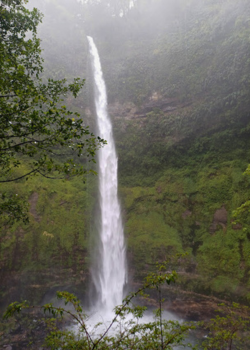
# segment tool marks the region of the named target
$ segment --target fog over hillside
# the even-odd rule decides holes
[[[99,53],[102,72],[107,91],[107,115],[111,121],[118,165],[117,192],[121,210],[120,214],[127,248],[127,291],[135,290],[149,273],[154,272],[156,263],[169,260],[169,271],[175,269],[179,276],[177,282],[164,289],[166,300],[162,306],[182,319],[199,320],[211,318],[218,302],[235,302],[249,306],[250,300],[250,177],[250,0],[28,0],[28,8],[37,7],[43,14],[43,21],[38,27],[38,36],[41,40],[43,63],[42,79],[66,79],[71,83],[76,76],[86,79],[78,97],[67,96],[64,103],[69,109],[78,112],[93,133],[98,135],[92,65],[88,36],[92,37]],[[14,300],[28,299],[33,303],[50,302],[57,289],[75,293],[87,308],[98,293],[90,275],[96,260],[100,214],[98,176],[84,177],[76,177],[54,182],[46,178],[35,177],[27,181],[13,182],[13,188],[4,183],[2,192],[18,194],[28,202],[30,221],[27,225],[16,223],[13,227],[3,226],[1,246],[0,275],[3,282],[0,287],[1,309]],[[98,173],[98,155],[92,169]],[[91,167],[85,157],[81,163]],[[27,166],[24,158],[22,166]]]

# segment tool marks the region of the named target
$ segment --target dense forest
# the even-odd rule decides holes
[[[250,114],[249,109],[250,73],[250,3],[246,0],[174,0],[101,1],[29,0],[28,8],[37,7],[43,14],[42,22],[38,27],[44,68],[41,72],[41,80],[66,78],[71,84],[77,76],[86,80],[76,99],[67,95],[64,102],[68,109],[81,116],[90,133],[97,135],[87,35],[91,35],[96,41],[100,54],[108,95],[108,109],[112,120],[118,156],[119,193],[122,209],[127,251],[129,276],[128,290],[142,283],[144,277],[153,271],[155,263],[169,259],[171,268],[179,273],[175,285],[169,286],[168,301],[184,300],[181,316],[192,315],[192,311],[186,311],[189,299],[198,304],[201,299],[231,301],[249,306],[250,296],[250,171],[248,167],[250,160]],[[26,299],[36,304],[48,301],[58,289],[75,293],[84,304],[89,304],[90,272],[97,233],[98,215],[97,201],[98,191],[96,175],[86,173],[91,169],[94,173],[97,169],[84,154],[80,162],[84,169],[74,176],[66,173],[63,179],[49,179],[43,176],[35,176],[1,184],[1,193],[8,197],[16,196],[28,204],[29,222],[15,221],[11,225],[3,214],[1,218],[0,255],[0,308],[2,312],[10,302]],[[13,173],[17,178],[29,170],[27,155],[19,157],[20,165]],[[57,161],[63,171],[64,156],[58,148]],[[6,174],[2,171],[1,180],[6,179]],[[176,254],[186,254],[181,257],[176,260]]]

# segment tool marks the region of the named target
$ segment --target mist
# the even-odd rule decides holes
[[[43,21],[38,27],[38,36],[41,40],[43,63],[42,79],[67,79],[70,83],[76,77],[87,79],[78,97],[65,97],[65,104],[70,110],[78,112],[84,122],[96,136],[102,127],[97,127],[93,74],[91,70],[91,57],[87,37],[92,36],[98,50],[107,93],[107,114],[110,118],[118,162],[117,169],[117,189],[121,207],[119,214],[124,225],[124,240],[128,246],[127,260],[128,290],[133,290],[154,268],[156,263],[170,259],[171,265],[180,274],[178,289],[166,289],[166,308],[182,319],[200,320],[204,317],[211,318],[211,304],[221,300],[234,301],[249,305],[250,287],[249,269],[250,265],[250,226],[248,206],[249,197],[250,121],[249,102],[250,80],[250,0],[29,0],[27,8],[37,7],[43,14]],[[37,303],[47,294],[49,299],[52,291],[63,289],[74,291],[87,305],[91,275],[91,254],[95,249],[100,212],[97,202],[98,194],[97,177],[92,176],[84,185],[82,179],[67,179],[63,182],[34,183],[30,189],[23,187],[23,196],[33,203],[32,211],[36,213],[27,229],[17,223],[13,230],[6,229],[6,241],[3,245],[2,273],[6,282],[3,288],[6,299],[12,302],[18,297],[25,299],[27,295]],[[46,243],[42,232],[53,234],[54,241]],[[172,257],[187,252],[187,256],[172,264]],[[241,215],[238,222],[234,213]],[[69,225],[63,224],[64,215]],[[11,259],[16,253],[19,260]],[[108,203],[104,197],[103,208]],[[93,170],[98,171],[97,165],[93,165]]]
[[[40,25],[39,34],[42,40],[41,44],[45,61],[45,74],[57,78],[79,76],[88,77],[88,56],[86,36],[91,34],[95,39],[101,52],[110,102],[131,100],[137,104],[147,100],[157,89],[160,94],[170,97],[174,96],[182,101],[192,99],[197,94],[213,89],[218,79],[217,67],[213,62],[217,56],[219,66],[223,60],[229,60],[227,52],[224,59],[221,51],[221,46],[227,45],[227,38],[231,36],[237,26],[248,25],[248,8],[247,1],[200,1],[196,0],[182,1],[164,0],[133,1],[133,7],[131,1],[92,1],[82,2],[66,0],[62,1],[38,1],[34,0],[29,2],[29,6],[37,6],[44,14],[43,24]],[[225,87],[225,94],[234,89],[230,88],[232,77],[237,81],[236,71],[230,72],[230,66],[237,64],[237,62],[228,62],[228,71],[224,79],[229,79]],[[238,49],[243,51],[247,43],[243,43]],[[204,69],[200,72],[199,63],[204,64]],[[193,76],[191,85],[189,80]]]

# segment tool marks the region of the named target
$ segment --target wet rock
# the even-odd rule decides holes
[[[37,192],[36,192],[32,193],[32,194],[29,199],[30,207],[30,212],[33,217],[34,217],[35,221],[40,222],[41,219],[36,210],[36,206],[38,201],[39,196]]]
[[[158,92],[156,91],[151,95],[150,100],[153,101],[157,101],[161,99],[162,99],[162,95]]]
[[[185,219],[193,214],[192,213],[192,212],[188,210],[187,210],[182,214],[182,218]]]
[[[157,187],[157,191],[159,194],[163,191],[162,190],[161,186],[159,186]]]
[[[143,112],[145,113],[149,113],[150,112],[154,109],[160,109],[166,112],[169,111],[175,110],[177,108],[176,103],[177,105],[177,100],[173,98],[169,98],[169,99],[162,100],[156,99],[151,99],[151,101],[150,102],[145,104],[143,108]]]
[[[4,348],[2,349],[7,350],[13,350],[13,347],[10,345],[6,345],[2,347]]]
[[[238,223],[234,225],[232,225],[232,228],[235,230],[241,230],[242,228],[242,224]]]
[[[177,316],[186,320],[195,321],[199,321],[207,319],[214,317],[215,311],[217,309],[218,305],[217,301],[213,301],[213,300],[208,298],[204,298],[201,296],[196,296],[194,292],[194,295],[190,294],[186,299],[183,294],[183,297],[174,299],[170,302],[165,304],[166,309],[171,312],[177,315]]]
[[[10,334],[19,334],[20,333],[22,329],[21,325],[18,325],[15,329],[10,332]]]
[[[210,233],[215,233],[215,230],[216,232],[218,226],[220,226],[223,228],[224,232],[226,231],[227,223],[227,219],[228,215],[227,211],[223,205],[221,208],[216,210],[214,214],[213,221],[210,227]]]

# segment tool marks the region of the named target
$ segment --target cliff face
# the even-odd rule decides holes
[[[139,280],[149,272],[155,262],[186,252],[188,256],[177,268],[180,274],[180,283],[182,288],[204,294],[212,294],[222,298],[232,297],[237,300],[247,302],[249,294],[248,283],[250,262],[248,253],[250,244],[248,231],[239,224],[234,224],[233,211],[249,197],[249,178],[243,175],[249,158],[249,135],[247,127],[239,123],[239,127],[223,128],[219,122],[207,122],[207,127],[200,129],[196,123],[185,135],[180,128],[169,128],[168,135],[164,136],[164,125],[172,126],[177,122],[175,117],[179,115],[184,119],[192,115],[194,106],[178,104],[175,100],[156,100],[151,99],[140,108],[127,104],[110,106],[110,112],[114,119],[119,158],[120,192],[124,209],[125,227],[128,244],[129,265],[134,279]],[[166,106],[172,109],[166,111]]]
[[[91,248],[89,237],[91,222],[87,219],[94,204],[94,198],[91,194],[86,192],[86,186],[81,179],[58,181],[51,181],[44,178],[35,177],[27,181],[22,181],[12,186],[12,190],[22,198],[28,201],[30,205],[30,223],[25,225],[19,222],[10,227],[6,226],[1,229],[1,257],[0,264],[1,296],[0,309],[4,308],[7,304],[16,300],[29,300],[34,303],[41,303],[46,296],[54,297],[57,290],[68,290],[87,297],[88,293],[86,291],[89,279],[89,252]],[[88,184],[89,188],[94,186],[93,182]]]
[[[205,3],[193,0],[190,6],[174,7],[168,14],[168,21],[163,16],[152,24],[151,19],[159,15],[149,7],[135,8],[126,19],[115,19],[110,26],[102,22],[92,25],[93,37],[96,33],[109,97],[109,110],[113,123],[119,161],[119,190],[122,203],[131,279],[139,282],[156,262],[187,251],[188,256],[179,260],[178,265],[171,264],[179,270],[181,288],[190,291],[248,302],[250,295],[250,232],[249,225],[234,224],[232,212],[250,197],[250,179],[243,174],[250,160],[249,95],[250,48],[249,1],[214,1],[210,0]],[[35,178],[29,182],[15,184],[11,190],[18,193],[30,202],[30,224],[26,226],[17,224],[13,227],[4,227],[1,234],[1,257],[0,266],[2,306],[9,302],[23,298],[38,302],[55,290],[69,289],[81,296],[86,295],[89,284],[89,267],[92,245],[91,237],[96,236],[96,200],[97,194],[96,179],[89,179],[85,185],[81,179],[55,183]],[[81,75],[84,69],[87,80],[86,91],[90,94],[77,101],[73,108],[85,115],[87,123],[94,127],[94,115],[91,103],[91,81],[89,77],[86,39],[81,39],[81,47],[86,56],[82,67],[82,54],[76,53],[76,65],[69,64],[69,75]],[[53,74],[61,78],[63,72],[52,68],[62,66],[64,55],[49,57],[45,47],[46,68],[45,75]],[[67,20],[73,25],[76,17],[67,16]],[[159,7],[167,4],[164,0],[158,2]],[[55,46],[62,43],[54,40]],[[105,31],[100,29],[101,24],[105,27]]]
[[[189,257],[183,266],[178,267],[181,276],[180,283],[183,288],[207,294],[213,294],[225,298],[231,296],[247,303],[249,298],[249,276],[250,262],[249,258],[250,236],[249,226],[246,221],[243,225],[234,223],[233,211],[249,198],[249,177],[243,174],[249,161],[249,83],[248,79],[249,63],[245,56],[250,52],[248,13],[250,9],[246,1],[200,4],[194,1],[191,6],[178,13],[180,17],[168,24],[171,28],[151,32],[146,41],[123,41],[124,56],[119,56],[119,65],[115,55],[107,56],[103,42],[104,67],[106,67],[107,84],[111,102],[110,113],[113,118],[119,157],[120,191],[123,201],[131,269],[135,278],[140,278],[148,272],[154,262],[178,253],[187,252]],[[126,51],[126,45],[130,45],[130,50]]]

